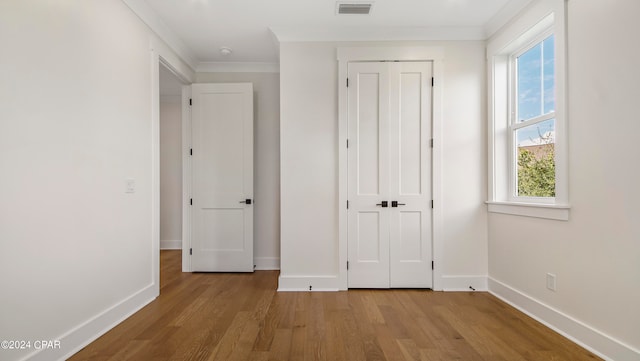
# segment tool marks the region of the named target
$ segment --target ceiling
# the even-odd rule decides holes
[[[375,0],[370,15],[336,15],[336,0],[122,0],[178,52],[188,54],[186,61],[196,69],[209,63],[278,63],[278,41],[368,40],[484,40],[532,0]],[[220,47],[230,47],[233,51],[231,55],[225,56],[220,53]]]

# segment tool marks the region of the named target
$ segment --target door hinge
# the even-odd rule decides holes
[[[430,140],[430,147],[433,148],[434,146],[434,141],[432,137]]]
[[[190,248],[189,254],[192,255],[192,248]]]
[[[347,200],[346,203],[346,208],[349,209],[349,200]]]
[[[349,270],[349,261],[347,261],[347,270]]]
[[[349,78],[347,78],[346,81],[346,86],[349,87]]]
[[[190,98],[189,101],[189,105],[192,106],[192,98]]]
[[[191,147],[190,151],[190,155],[193,155],[193,150]]]
[[[432,261],[431,265],[431,269],[434,270],[434,261]]]
[[[191,197],[190,201],[190,205],[193,205],[193,200]]]
[[[434,200],[431,200],[431,207],[433,210],[434,206]]]
[[[347,139],[346,142],[346,147],[349,148],[349,139]]]
[[[434,77],[432,77],[432,88],[434,85]]]

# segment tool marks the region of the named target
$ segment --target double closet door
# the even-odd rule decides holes
[[[431,146],[432,108],[432,62],[356,62],[348,64],[348,212],[348,287],[353,288],[432,288],[432,189],[431,178],[432,150]]]

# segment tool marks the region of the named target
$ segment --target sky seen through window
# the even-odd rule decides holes
[[[517,59],[517,121],[520,122],[555,111],[555,95],[554,36],[551,35],[521,55]],[[517,140],[518,146],[526,146],[544,144],[555,138],[555,119],[551,119],[520,129],[517,133]]]

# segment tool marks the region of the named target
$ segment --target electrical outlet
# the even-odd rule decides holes
[[[555,274],[547,273],[546,278],[546,286],[549,290],[556,291],[556,276]]]

